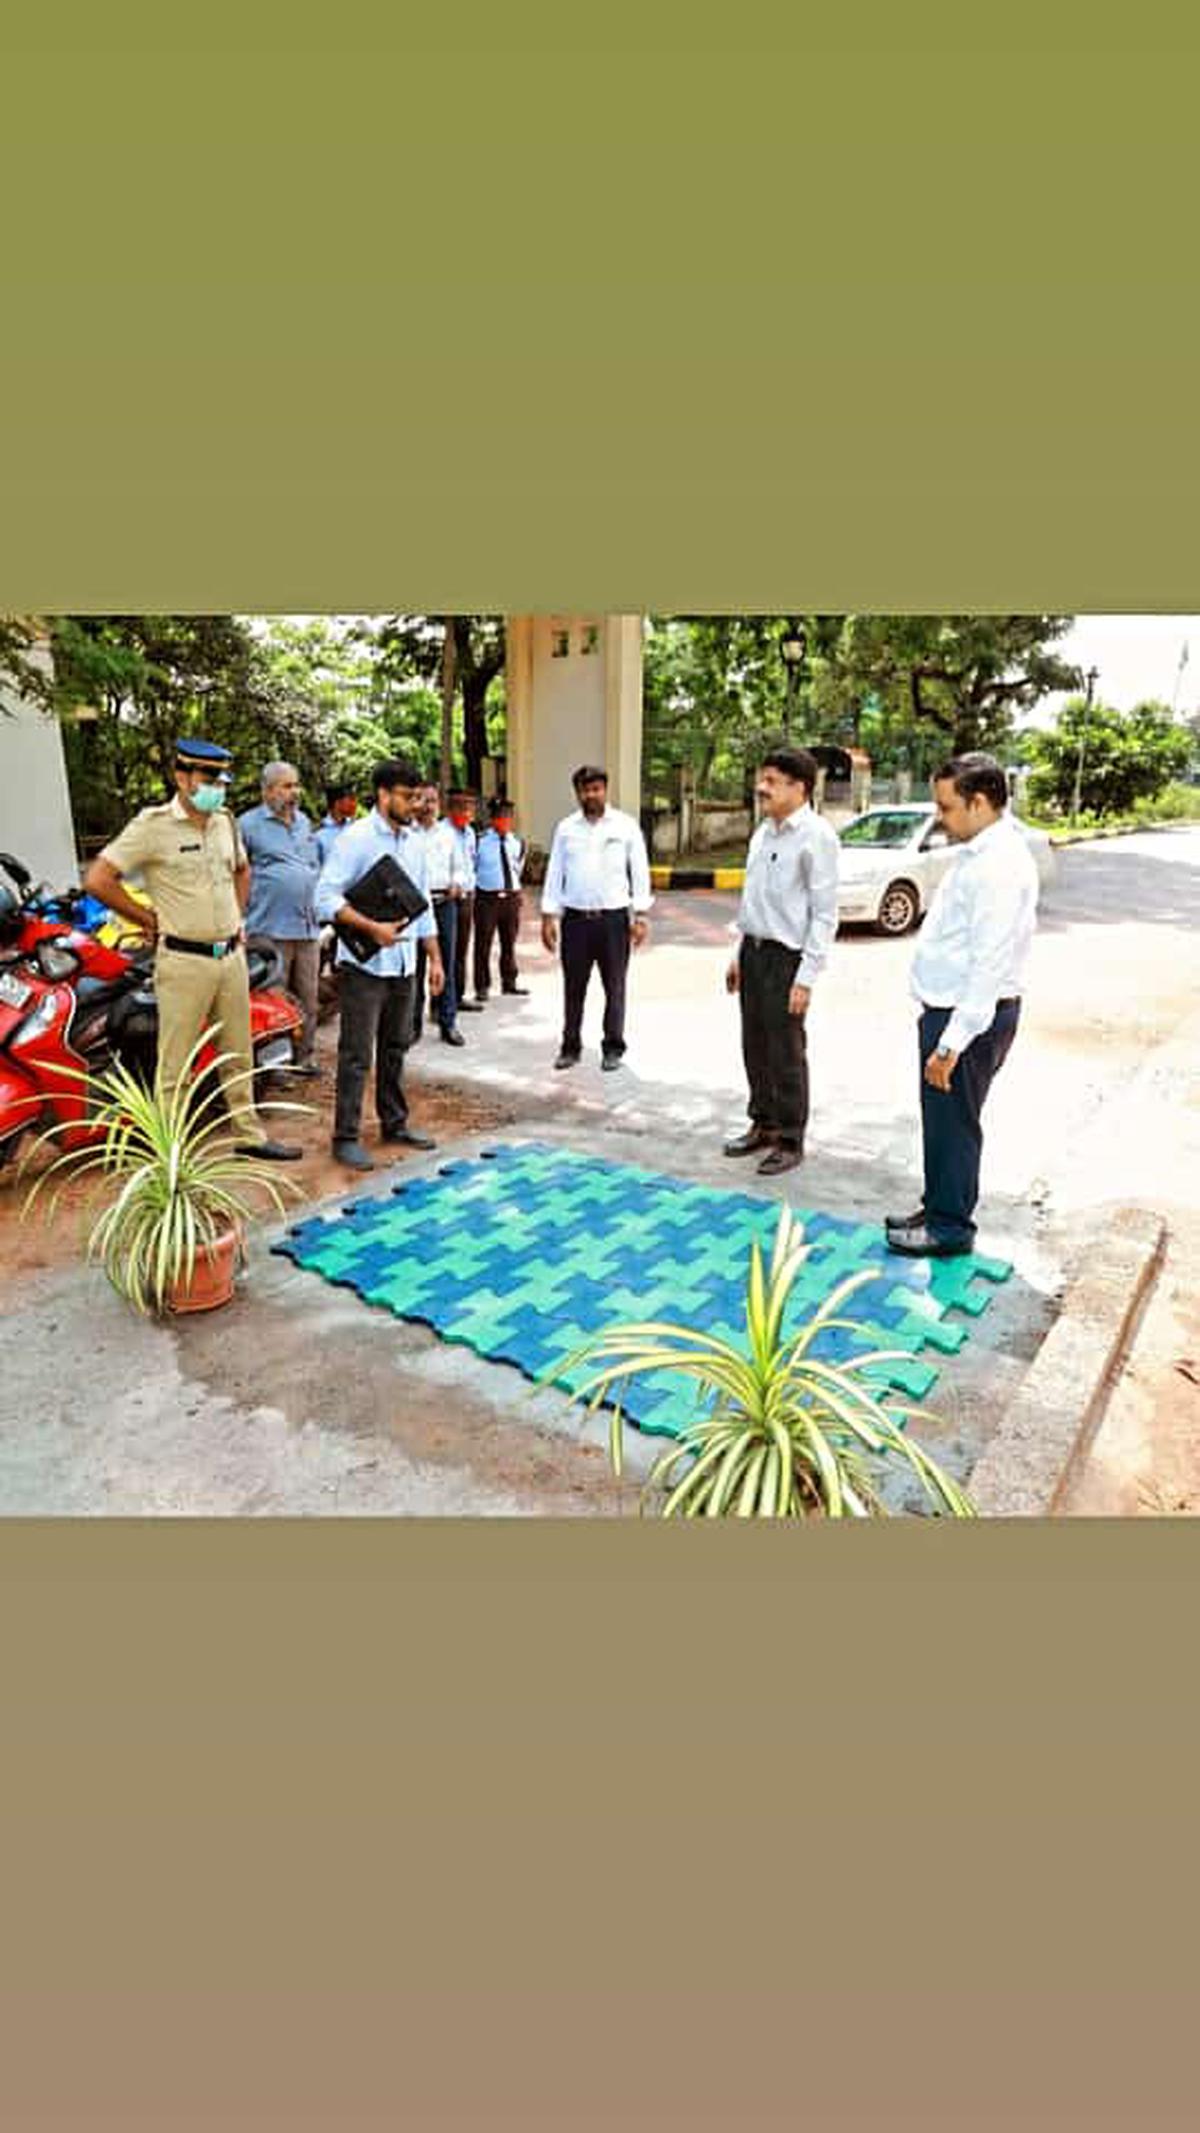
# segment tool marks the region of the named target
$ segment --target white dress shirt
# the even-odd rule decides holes
[[[653,902],[646,847],[640,826],[631,816],[607,805],[601,815],[590,822],[581,809],[559,822],[554,833],[540,905],[544,916],[558,916],[565,909],[589,912],[628,910],[641,914],[649,910]]]
[[[457,887],[465,891],[468,886],[466,870],[456,831],[448,819],[440,818],[430,826],[421,825],[421,834],[425,841],[430,894],[442,895]]]
[[[317,917],[324,923],[332,922],[342,904],[353,903],[352,888],[386,852],[390,854],[422,893],[429,896],[425,839],[415,827],[396,828],[374,807],[368,816],[349,825],[336,839],[322,869],[316,892]],[[393,945],[379,949],[361,964],[339,938],[336,963],[350,965],[373,976],[390,978],[411,975],[415,972],[417,939],[436,937],[436,925],[429,906],[404,928]]]
[[[914,997],[924,1005],[954,1009],[940,1042],[941,1047],[959,1054],[993,1022],[998,1000],[1020,996],[1029,948],[1036,925],[1038,882],[1036,865],[1020,830],[1008,812],[964,843],[938,887],[925,920],[912,965],[911,986]]]
[[[465,894],[470,894],[476,886],[475,859],[478,840],[473,826],[468,824],[460,828],[451,822],[450,826],[454,838],[462,875]]]
[[[840,842],[831,825],[806,802],[777,824],[771,817],[761,822],[751,838],[736,929],[741,935],[778,942],[802,954],[795,981],[809,988],[823,969],[837,926],[837,894]]]

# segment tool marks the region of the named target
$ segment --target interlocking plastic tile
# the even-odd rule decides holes
[[[509,1142],[486,1148],[476,1160],[450,1160],[433,1176],[404,1180],[387,1193],[347,1202],[339,1216],[298,1221],[273,1249],[333,1283],[354,1288],[370,1303],[431,1327],[443,1337],[576,1391],[596,1366],[562,1370],[566,1358],[597,1330],[625,1319],[664,1319],[740,1342],[744,1339],[744,1291],[750,1242],[756,1238],[769,1256],[779,1205],[736,1191],[714,1189],[535,1142]],[[977,1317],[1011,1269],[1007,1263],[975,1256],[931,1262],[889,1259],[882,1230],[817,1211],[797,1211],[810,1250],[794,1284],[787,1325],[799,1324],[854,1272],[872,1274],[839,1310],[853,1325],[825,1330],[814,1346],[816,1356],[842,1361],[878,1348],[901,1352],[887,1363],[865,1366],[880,1387],[924,1399],[939,1371],[922,1351],[957,1352],[970,1327],[945,1322],[949,1309]],[[675,1436],[698,1411],[697,1387],[681,1373],[665,1373],[621,1388],[622,1409],[647,1434]]]

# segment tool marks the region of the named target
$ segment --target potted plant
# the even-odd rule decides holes
[[[766,1270],[757,1241],[751,1247],[747,1285],[745,1346],[690,1328],[660,1322],[626,1323],[600,1331],[566,1360],[543,1374],[560,1380],[588,1363],[600,1366],[577,1390],[592,1408],[616,1391],[609,1444],[614,1473],[622,1473],[623,1413],[619,1391],[630,1378],[669,1372],[693,1379],[697,1389],[697,1416],[655,1461],[644,1488],[643,1507],[655,1506],[663,1517],[867,1517],[887,1515],[878,1484],[885,1465],[901,1461],[919,1481],[936,1515],[976,1516],[967,1495],[900,1426],[921,1417],[923,1410],[888,1393],[862,1374],[868,1366],[897,1358],[899,1351],[871,1350],[839,1364],[814,1357],[813,1347],[822,1330],[854,1327],[837,1313],[850,1295],[876,1275],[870,1268],[841,1282],[815,1315],[785,1335],[783,1322],[789,1295],[808,1250],[800,1227],[786,1207],[781,1212],[770,1266]]]
[[[175,1088],[149,1087],[122,1062],[88,1078],[91,1127],[87,1143],[64,1151],[33,1184],[24,1204],[26,1212],[52,1182],[51,1205],[68,1179],[85,1177],[90,1187],[116,1189],[94,1222],[88,1241],[87,1258],[100,1263],[114,1288],[141,1313],[159,1315],[211,1310],[231,1300],[236,1272],[245,1263],[244,1232],[257,1192],[284,1213],[284,1191],[298,1191],[293,1180],[280,1180],[253,1158],[238,1154],[229,1142],[229,1124],[217,1087],[218,1060],[203,1074],[193,1070],[210,1032],[201,1035]],[[29,1154],[54,1143],[64,1128],[55,1124],[41,1135]]]

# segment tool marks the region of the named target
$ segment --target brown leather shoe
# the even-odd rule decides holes
[[[802,1152],[798,1147],[783,1145],[776,1145],[757,1166],[758,1175],[770,1176],[779,1175],[800,1165],[802,1161]]]
[[[740,1157],[774,1145],[775,1135],[757,1126],[751,1126],[745,1133],[724,1143],[723,1154],[728,1157]]]

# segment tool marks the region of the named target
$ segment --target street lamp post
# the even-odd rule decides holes
[[[780,649],[787,677],[787,688],[784,718],[784,729],[785,739],[790,739],[792,715],[799,681],[807,650],[807,640],[805,631],[799,623],[791,622],[785,630],[781,638]]]
[[[1071,819],[1072,828],[1076,825],[1081,805],[1081,793],[1088,729],[1095,687],[1099,677],[1097,668],[1093,666],[1086,674],[1086,694],[1074,785]]]

